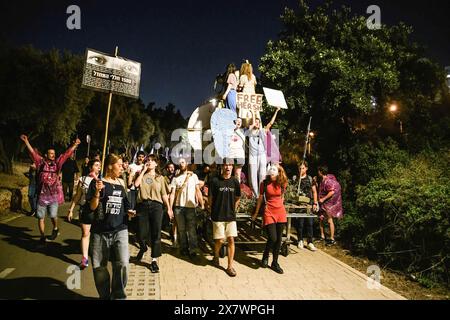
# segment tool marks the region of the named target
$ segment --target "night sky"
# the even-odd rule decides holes
[[[86,47],[113,54],[115,46],[119,46],[119,55],[142,63],[140,96],[146,104],[154,100],[159,107],[171,102],[187,116],[199,105],[213,96],[213,83],[216,75],[223,72],[227,63],[232,62],[238,65],[245,59],[249,59],[256,70],[260,58],[263,54],[268,40],[275,39],[281,28],[279,17],[285,6],[296,8],[297,0],[238,0],[218,1],[214,0],[156,1],[64,1],[25,1],[19,0],[0,3],[0,35],[13,45],[31,44],[40,49],[47,50],[53,47],[84,54]],[[392,24],[403,21],[415,28],[414,39],[427,46],[427,54],[442,65],[450,65],[450,4],[449,0],[407,1],[339,0],[335,4],[345,4],[352,7],[353,12],[368,16],[365,9],[372,4],[380,5],[383,23]],[[75,3],[81,7],[81,30],[70,31],[66,27],[66,7]],[[309,1],[313,6],[324,1]]]

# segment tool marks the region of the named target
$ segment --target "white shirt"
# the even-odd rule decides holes
[[[196,197],[196,186],[199,185],[199,180],[196,174],[192,173],[183,189],[180,193],[177,200],[175,198],[175,206],[182,207],[194,208],[197,206]],[[187,175],[187,171],[180,175],[173,178],[169,188],[172,190],[175,188],[177,192],[183,185]]]

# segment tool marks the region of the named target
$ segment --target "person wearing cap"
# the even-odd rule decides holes
[[[284,193],[287,187],[288,181],[285,171],[280,165],[276,164],[270,166],[267,177],[260,185],[260,194],[258,198],[256,209],[251,219],[255,222],[264,200],[265,206],[263,216],[263,224],[266,229],[268,236],[268,238],[261,262],[262,268],[267,268],[269,258],[270,250],[272,250],[273,256],[271,267],[274,271],[280,274],[285,273],[278,263],[278,258],[281,246],[284,227],[287,222],[287,214],[284,205]]]

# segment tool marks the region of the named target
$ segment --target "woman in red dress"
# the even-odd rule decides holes
[[[268,266],[268,262],[270,250],[272,250],[273,256],[271,267],[277,273],[282,274],[283,270],[278,263],[278,258],[281,246],[283,230],[287,222],[286,210],[284,206],[284,191],[286,190],[288,181],[285,171],[280,165],[276,164],[269,167],[267,178],[260,184],[260,193],[255,212],[252,216],[252,220],[256,220],[264,200],[264,205],[263,224],[266,229],[268,235],[268,239],[262,260],[262,267],[266,268]]]

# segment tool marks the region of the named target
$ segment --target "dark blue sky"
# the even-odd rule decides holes
[[[275,39],[281,28],[279,17],[285,6],[296,7],[297,0],[238,0],[218,1],[214,0],[154,1],[77,1],[55,0],[27,1],[19,0],[0,4],[1,32],[15,45],[30,44],[44,50],[54,47],[84,54],[86,47],[112,53],[115,46],[119,45],[119,55],[142,63],[141,97],[145,103],[153,101],[160,107],[172,101],[186,117],[200,104],[213,95],[212,85],[216,74],[223,72],[227,63],[232,62],[240,65],[242,59],[250,59],[255,69],[269,39]],[[410,1],[365,1],[337,0],[335,4],[346,4],[352,7],[355,13],[365,14],[368,4],[378,4],[382,9],[382,23],[393,24],[401,20],[415,27],[416,32],[415,39],[430,47],[427,53],[443,65],[450,65],[450,32],[448,0],[429,0],[422,3]],[[81,7],[81,30],[69,31],[66,27],[66,7],[75,3]],[[310,1],[313,5],[324,1]]]

